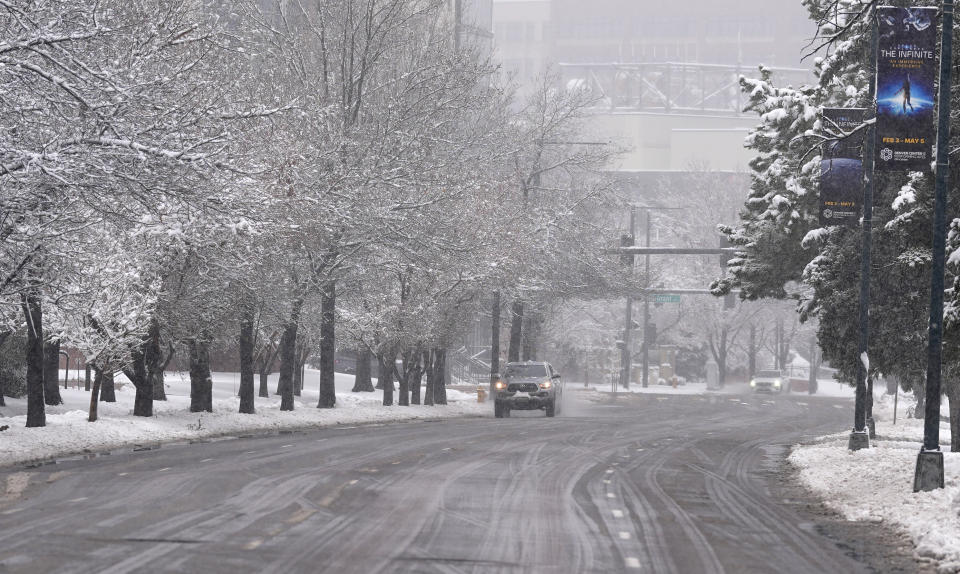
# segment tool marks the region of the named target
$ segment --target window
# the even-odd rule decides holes
[[[547,372],[546,365],[533,363],[535,364],[508,364],[506,370],[505,376],[508,378],[521,377],[519,378],[536,377],[547,377]]]

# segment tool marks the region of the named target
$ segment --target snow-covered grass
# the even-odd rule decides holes
[[[746,383],[739,382],[729,383],[717,390],[708,390],[705,382],[689,382],[675,388],[669,385],[655,384],[651,382],[648,387],[644,388],[639,384],[631,384],[628,390],[618,386],[617,393],[694,395],[703,394],[742,394],[749,393],[750,389]],[[787,393],[784,395],[809,397],[854,398],[854,389],[848,385],[832,380],[821,379],[818,384],[818,390],[814,396],[804,392]],[[590,383],[585,389],[601,393],[612,393],[611,383],[602,383],[598,384]],[[578,390],[584,390],[583,383],[566,383]]]
[[[238,414],[239,400],[235,395],[240,381],[237,373],[213,373],[213,413],[189,413],[189,378],[186,373],[172,372],[165,374],[167,401],[155,401],[153,417],[136,417],[132,416],[134,388],[127,382],[116,393],[117,403],[98,403],[99,421],[88,423],[89,393],[80,388],[60,389],[64,404],[46,408],[46,427],[25,429],[26,400],[6,398],[7,407],[0,407],[0,427],[9,426],[0,433],[0,465],[37,461],[76,453],[99,452],[130,446],[199,439],[207,437],[276,431],[283,429],[311,428],[345,424],[459,417],[492,416],[491,404],[478,404],[476,394],[447,388],[448,406],[382,407],[382,390],[371,393],[351,393],[355,377],[338,373],[336,378],[337,406],[333,409],[317,409],[319,372],[307,369],[304,394],[295,401],[295,411],[279,411],[280,399],[274,394],[277,375],[270,376],[270,399],[256,398],[256,415]],[[118,382],[126,380],[118,375]]]
[[[904,532],[914,540],[917,558],[936,560],[942,572],[960,572],[960,453],[950,452],[946,400],[941,415],[941,448],[944,452],[945,488],[931,492],[914,493],[912,489],[916,462],[923,436],[923,420],[907,417],[907,409],[914,406],[913,401],[900,400],[896,425],[893,424],[893,397],[878,395],[874,407],[877,438],[871,441],[871,448],[853,452],[847,449],[849,431],[820,438],[814,443],[795,447],[789,459],[799,470],[801,481],[821,497],[830,507],[850,520],[888,523]]]

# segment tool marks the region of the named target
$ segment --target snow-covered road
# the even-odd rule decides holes
[[[837,542],[820,534],[814,517],[781,489],[789,445],[846,426],[850,399],[742,395],[738,396],[622,395],[613,403],[602,392],[572,391],[563,415],[549,420],[540,413],[520,413],[508,419],[478,418],[402,424],[329,427],[312,431],[160,448],[3,472],[8,494],[0,503],[0,564],[10,572],[60,571],[295,572],[676,572],[865,572],[866,565],[850,558]],[[856,530],[857,545],[871,544],[871,531]]]

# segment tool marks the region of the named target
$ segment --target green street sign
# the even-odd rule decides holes
[[[682,297],[678,294],[655,294],[654,299],[654,303],[680,303]]]

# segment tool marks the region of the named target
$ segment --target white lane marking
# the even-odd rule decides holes
[[[605,484],[611,484],[611,480],[609,479],[604,479],[603,482]]]
[[[447,447],[440,450],[444,451],[448,451],[452,450],[452,447]]]
[[[631,457],[628,455],[621,455],[621,458],[627,459]]]
[[[0,513],[0,514],[7,515],[13,514],[19,512],[23,510],[22,508],[14,508],[16,509],[11,509],[1,512]]]
[[[833,405],[834,408],[841,409],[846,408],[842,405]]]
[[[243,454],[254,454],[257,452],[255,451],[248,451]]]
[[[89,497],[80,497],[78,498],[73,499],[66,501],[70,503],[81,502],[89,499],[87,498]]]
[[[354,485],[359,482],[357,479],[354,479],[348,482],[349,485]]]
[[[615,471],[611,468],[604,471],[608,474],[611,474]]]
[[[630,533],[625,531],[621,531],[620,533],[619,531],[619,538],[623,540],[627,540],[631,538],[631,534]]]
[[[637,448],[636,451],[638,452],[640,452],[646,449],[643,448]],[[706,433],[709,434],[713,434],[711,433]]]
[[[244,545],[244,549],[249,550],[253,550],[260,546],[263,542],[263,540],[261,539],[255,539],[251,541]]]
[[[607,498],[615,498],[615,497],[614,493],[607,493]]]
[[[355,429],[360,427],[354,426],[344,426],[342,427],[335,427],[335,429],[340,430]]]
[[[118,473],[118,476],[126,476],[130,473],[126,472],[121,472],[123,473]]]
[[[800,406],[808,406],[808,403],[798,401],[796,404]]]
[[[324,439],[317,439],[316,442],[323,442],[329,439],[325,438],[322,438]]]
[[[281,449],[282,448],[289,448],[295,446],[291,444],[287,444],[289,445],[282,445]]]
[[[618,509],[614,509],[613,508],[612,513],[615,518],[622,518],[624,515],[623,511]]]
[[[214,458],[209,458],[205,459],[200,461],[201,462],[209,462],[215,460]]]
[[[158,470],[157,472],[161,472],[165,471],[170,470],[171,467],[166,467]]]
[[[749,407],[750,403],[744,402],[740,402],[741,405],[748,405]]]
[[[626,563],[627,567],[634,569],[640,569],[640,561],[635,557],[626,557]]]

